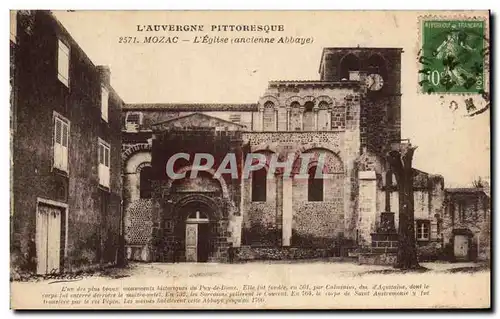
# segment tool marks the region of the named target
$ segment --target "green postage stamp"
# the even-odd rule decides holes
[[[422,18],[420,22],[421,49],[418,59],[419,65],[419,90],[423,93],[434,93],[483,94],[485,90],[485,71],[487,67],[486,60],[488,56],[487,23],[484,19],[448,19],[431,17]]]

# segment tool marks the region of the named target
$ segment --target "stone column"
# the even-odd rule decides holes
[[[276,245],[282,245],[283,223],[283,207],[286,195],[283,192],[283,174],[275,174],[275,199],[276,203],[275,210],[276,233]]]
[[[259,107],[259,120],[260,122],[259,131],[263,131],[264,129],[264,109],[263,107]]]
[[[391,197],[392,177],[392,173],[389,169],[387,172],[386,170],[386,181],[385,185],[386,189],[385,194],[385,212],[391,212],[391,202],[390,204]]]
[[[290,131],[290,123],[291,111],[291,107],[287,107],[286,110],[286,117],[287,115],[286,122],[286,130],[289,131]]]
[[[293,213],[292,180],[292,176],[283,176],[283,189],[282,222],[282,246],[291,246],[292,226]]]
[[[332,114],[333,110],[330,108],[327,109],[328,125],[327,130],[331,130],[332,128],[333,123],[332,122],[332,118],[333,120]]]
[[[367,246],[371,246],[371,234],[375,229],[376,218],[377,214],[376,209],[377,202],[376,173],[373,171],[359,171],[358,176],[359,192],[358,196],[359,204],[359,223],[357,226],[362,242]]]
[[[319,110],[318,106],[316,106],[313,108],[314,116],[314,130],[317,131],[318,131],[318,114]]]
[[[278,110],[279,112],[278,106],[276,106],[275,111],[275,130],[278,131]]]
[[[234,221],[233,222],[232,236],[233,238],[233,247],[241,247],[241,235],[242,231],[243,223],[242,223],[245,210],[245,205],[246,195],[245,191],[246,187],[245,183],[246,181],[243,177],[241,171],[240,182],[240,197],[239,216],[233,216]],[[243,169],[245,159],[242,151],[241,156],[240,164],[242,169]]]
[[[303,116],[305,108],[302,105],[300,108],[300,119],[301,131],[305,130],[304,129]]]

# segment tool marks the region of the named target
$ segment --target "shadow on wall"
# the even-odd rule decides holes
[[[249,228],[244,229],[243,236],[243,246],[235,250],[235,259],[240,261],[251,260],[284,260],[307,259],[338,257],[346,257],[354,247],[354,241],[346,239],[342,234],[329,238],[317,237],[310,235],[299,235],[296,231],[292,231],[292,246],[288,247],[281,246],[281,231],[274,225],[270,223],[263,223],[259,221],[253,221]]]
[[[477,244],[471,243],[466,257],[459,259],[455,256],[454,248],[453,244],[449,243],[443,246],[440,242],[433,242],[428,244],[417,247],[418,260],[421,262],[428,261],[447,261],[451,262],[460,261],[471,261],[475,262],[478,261],[478,251]]]
[[[270,223],[264,223],[260,221],[250,221],[250,227],[243,229],[242,239],[245,244],[253,246],[268,247],[275,247],[281,244],[281,233],[274,224]]]
[[[325,249],[331,252],[331,256],[336,257],[347,256],[348,252],[349,251],[355,248],[355,241],[345,238],[342,233],[338,234],[333,237],[319,237],[311,235],[305,234],[300,234],[293,228],[291,242],[293,247],[321,248]]]
[[[36,246],[35,239],[32,237],[28,243],[28,252],[24,255],[18,247],[11,249],[11,257],[10,262],[11,278],[16,280],[27,274],[30,274],[36,272],[37,263],[36,256]]]

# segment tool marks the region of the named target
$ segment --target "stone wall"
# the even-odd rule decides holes
[[[127,254],[129,259],[136,260],[139,256],[139,260],[145,261],[149,261],[150,255],[149,248],[152,244],[153,236],[152,231],[153,227],[152,214],[152,199],[137,199],[129,204],[125,211],[125,244],[127,248]],[[137,251],[141,252],[137,256]]]
[[[319,84],[304,82],[282,81],[276,82],[271,82],[267,90],[259,100],[260,111],[253,113],[253,120],[251,130],[255,132],[264,131],[323,131],[340,130],[345,129],[345,125],[348,115],[346,110],[351,101],[358,105],[360,104],[360,99],[359,84],[353,83],[346,84],[336,83],[327,83]],[[307,103],[312,103],[313,109],[307,111],[305,107]],[[266,119],[266,124],[264,128],[262,119]],[[264,105],[271,105],[271,108],[264,108]]]
[[[383,265],[392,266],[396,264],[397,258],[397,254],[395,253],[361,253],[363,254],[359,254],[358,260],[359,264],[376,265]]]
[[[141,169],[145,166],[151,166],[151,155],[150,151],[139,151],[130,156],[125,163],[124,170],[124,176],[123,180],[124,188],[124,206],[125,208],[131,203],[140,198],[140,175]]]
[[[317,248],[301,247],[257,247],[243,246],[240,248],[235,249],[234,261],[272,260],[290,260],[309,259],[335,257],[342,257],[340,250],[333,249],[330,247]]]
[[[370,247],[372,241],[371,234],[377,229],[380,218],[380,214],[384,211],[385,206],[383,201],[384,197],[382,177],[385,173],[384,160],[375,153],[370,151],[364,146],[362,152],[356,160],[356,170],[351,178],[351,182],[356,188],[354,192],[357,196],[353,197],[353,200],[356,204],[355,209],[355,213],[352,219],[356,229],[355,237],[357,244],[363,247]]]
[[[125,244],[127,252],[127,258],[131,260],[151,261],[152,226],[152,204],[150,198],[140,198],[140,173],[142,168],[151,165],[151,155],[150,151],[139,148],[135,152],[128,156],[124,166],[123,185],[124,189],[123,196],[124,222],[125,228],[124,227]]]
[[[265,202],[256,202],[252,201],[252,185],[251,187],[252,179],[251,178],[245,181],[244,210],[243,219],[242,244],[247,245],[256,245],[273,246],[279,244],[281,235],[280,229],[281,223],[278,217],[281,212],[277,212],[276,193],[276,178],[268,179],[267,182],[267,194]]]
[[[323,200],[318,202],[308,201],[308,180],[296,175],[291,182],[289,193],[283,191],[283,181],[281,175],[267,180],[267,202],[252,202],[251,189],[251,180],[245,181],[244,187],[245,191],[243,213],[243,244],[256,246],[263,245],[280,245],[283,234],[283,201],[291,201],[291,246],[333,246],[336,240],[344,236],[346,230],[345,209],[349,204],[351,185],[347,179],[349,178],[344,172],[347,166],[343,161],[342,155],[343,137],[343,132],[290,132],[276,133],[269,132],[265,133],[243,133],[243,139],[249,143],[252,152],[266,150],[267,154],[279,154],[283,161],[288,154],[295,154],[297,159],[301,153],[312,153],[312,165],[321,153],[326,159],[323,184]],[[248,241],[249,235],[254,233],[271,240],[257,240],[253,243]],[[294,165],[294,174],[298,173],[301,165],[298,159]]]
[[[426,173],[415,169],[413,186],[414,190],[414,208],[415,220],[425,221],[429,223],[430,227],[430,236],[429,240],[420,241],[418,245],[425,245],[431,242],[441,242],[442,238],[442,219],[445,208],[444,199],[444,181],[443,177]],[[386,211],[386,180],[385,171],[377,177],[377,212],[375,218],[375,222],[372,227],[373,229],[377,228],[380,217],[380,212]],[[394,213],[395,225],[397,230],[399,218],[399,195],[394,175],[392,177],[392,186],[389,187],[389,210]]]
[[[344,237],[344,215],[342,209],[343,202],[328,202],[324,203],[302,202],[294,205],[294,211],[292,229],[292,238],[291,242],[293,246],[306,247],[334,247],[340,239]]]
[[[181,193],[172,193],[166,198],[153,197],[153,225],[152,242],[153,260],[163,262],[181,261],[186,261],[185,241],[186,225],[186,219],[193,210],[185,210],[185,203],[194,202],[203,204],[210,202],[210,207],[206,206],[209,210],[200,207],[209,218],[209,230],[208,243],[210,248],[208,259],[209,262],[223,262],[228,260],[227,252],[230,245],[232,235],[230,225],[231,216],[228,210],[228,202],[218,194],[209,194],[209,196],[205,196],[199,193],[195,194]],[[158,221],[155,221],[155,216],[157,216]]]
[[[376,153],[383,154],[388,141],[400,140],[401,134],[401,49],[393,48],[325,48],[322,57],[320,73],[322,81],[340,81],[344,78],[348,78],[346,70],[354,70],[380,74],[384,80],[384,84],[381,90],[373,92],[368,91],[361,101],[361,114],[360,118],[361,136],[361,145]],[[343,63],[349,59],[354,60],[354,63]]]
[[[376,232],[381,211],[377,204],[377,200],[380,194],[377,187],[377,175],[375,171],[358,171],[359,191],[359,198],[357,232],[357,237],[356,239],[359,246],[366,247],[370,247],[372,244],[372,233]]]
[[[334,246],[336,240],[344,236],[345,225],[344,220],[345,216],[344,209],[344,173],[330,173],[324,181],[324,190],[323,201],[320,202],[308,201],[308,183],[307,179],[294,179],[293,184],[293,215],[292,232],[293,230],[292,243],[293,246]]]
[[[185,243],[186,221],[189,215],[198,210],[207,215],[209,226],[209,261],[225,261],[227,257],[227,250],[231,242],[234,242],[232,231],[240,213],[241,184],[239,178],[233,178],[229,173],[217,178],[213,177],[224,156],[229,153],[237,154],[237,161],[241,161],[242,151],[238,132],[226,135],[217,134],[213,129],[201,130],[189,128],[185,131],[181,128],[175,127],[171,132],[159,131],[153,141],[152,154],[152,168],[155,173],[153,200],[153,235],[154,260],[160,261],[185,260]],[[215,167],[204,172],[198,172],[198,177],[194,179],[189,178],[192,168],[192,156],[190,162],[181,162],[173,169],[179,174],[186,173],[186,177],[179,180],[172,180],[164,174],[166,162],[171,155],[186,150],[191,153],[211,153],[215,159]],[[182,122],[189,126],[189,118],[184,118]],[[200,118],[193,117],[199,124]],[[220,125],[227,123],[218,121]],[[178,254],[176,258],[174,254],[176,250]]]
[[[453,252],[454,238],[455,234],[465,234],[469,236],[469,259],[490,260],[491,238],[491,232],[490,234],[491,222],[490,212],[491,208],[490,199],[481,189],[468,188],[470,189],[447,189],[445,202],[446,208],[443,213],[443,241],[444,245],[453,257]]]
[[[39,199],[62,205],[67,205],[67,221],[62,222],[60,231],[66,235],[61,237],[61,268],[64,272],[117,263],[117,256],[122,255],[120,234],[121,224],[122,171],[121,162],[121,110],[123,102],[113,89],[109,87],[108,121],[101,119],[101,85],[109,86],[109,77],[105,68],[96,67],[75,41],[49,11],[25,11],[18,20],[22,25],[28,18],[32,23],[28,29],[26,25],[19,27],[16,57],[16,87],[17,95],[15,127],[12,149],[14,164],[12,174],[13,187],[11,237],[12,268],[35,273],[37,262],[36,239],[36,212]],[[68,172],[60,171],[54,167],[54,117],[56,113],[69,120]],[[110,188],[99,187],[98,167],[98,137],[110,143]],[[69,88],[58,79],[57,70],[58,39],[63,41],[70,47],[69,68]]]
[[[240,128],[243,145],[248,144],[250,152],[261,152],[279,155],[281,160],[291,153],[297,157],[301,154],[313,150],[334,154],[339,160],[339,169],[330,172],[324,182],[324,199],[316,203],[307,199],[307,180],[302,182],[295,178],[289,184],[279,174],[267,180],[267,194],[265,202],[252,201],[251,180],[240,182],[232,179],[229,193],[237,213],[229,217],[230,228],[235,230],[241,224],[241,236],[236,236],[234,231],[230,239],[237,248],[240,244],[259,246],[299,245],[304,246],[318,245],[327,246],[345,239],[358,240],[358,236],[369,244],[370,233],[375,229],[380,213],[385,205],[381,181],[384,151],[389,141],[400,139],[400,49],[351,48],[326,48],[323,55],[321,75],[321,81],[272,81],[253,109],[235,106],[234,110],[210,111],[202,104],[195,107],[199,112],[229,122],[240,111],[241,121],[246,127]],[[369,68],[373,56],[381,58],[384,65],[384,86],[381,92],[365,92],[361,82],[352,80],[341,81],[340,75],[343,71],[339,65],[346,53],[351,53],[359,59],[361,69]],[[143,109],[143,128],[147,129],[152,124],[190,114],[184,109],[165,105],[165,109]],[[369,212],[360,212],[358,171],[375,171],[375,177],[370,184],[371,196],[375,198],[370,203]],[[438,206],[433,196],[429,196],[427,200]],[[206,127],[206,123],[197,122],[192,124]],[[397,202],[397,198],[391,196],[391,203]]]
[[[400,117],[401,96],[396,96],[372,98],[368,94],[362,101],[360,124],[360,129],[361,147],[365,147],[372,152],[383,156],[389,149],[391,141],[399,141],[401,138],[400,123],[395,120]]]

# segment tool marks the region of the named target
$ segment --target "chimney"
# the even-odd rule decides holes
[[[97,66],[97,70],[98,70],[101,82],[101,83],[105,84],[106,87],[110,87],[110,70],[109,66],[106,66],[101,65]]]

